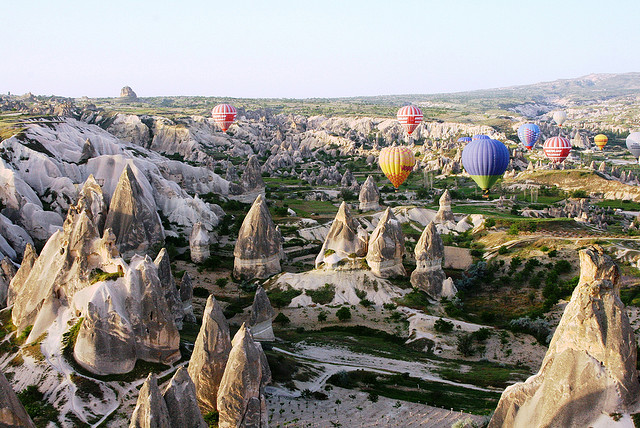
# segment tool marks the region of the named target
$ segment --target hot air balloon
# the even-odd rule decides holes
[[[456,141],[459,142],[471,142],[472,140],[472,138],[470,137],[461,137]]]
[[[231,125],[234,121],[237,115],[237,111],[236,108],[229,104],[219,104],[212,109],[212,116],[217,125],[220,126],[223,132],[226,132]]]
[[[608,141],[608,137],[603,134],[599,134],[594,137],[594,142],[596,146],[597,146],[599,150],[603,150],[604,146],[606,145]]]
[[[414,155],[409,148],[405,147],[393,146],[384,148],[380,151],[379,164],[384,173],[396,189],[403,183],[412,171],[415,164],[415,159]]]
[[[547,139],[543,145],[543,150],[546,157],[550,160],[555,163],[559,163],[564,161],[570,153],[571,149],[571,145],[568,139],[560,136],[552,137]]]
[[[626,144],[627,148],[634,157],[640,158],[640,132],[631,132],[626,139]],[[640,164],[640,159],[639,162]]]
[[[475,134],[477,135],[473,135],[471,139],[472,141],[484,139],[486,140],[491,139],[489,136],[482,134]]]
[[[521,125],[518,129],[517,134],[520,140],[524,146],[527,150],[531,150],[537,141],[540,135],[540,128],[535,124],[529,123]]]
[[[509,163],[510,156],[509,150],[502,142],[488,138],[474,140],[466,145],[462,153],[462,162],[465,170],[483,191],[488,195],[488,190],[504,173]]]
[[[397,114],[397,118],[398,122],[402,125],[408,134],[411,135],[412,133],[423,120],[423,114],[421,110],[417,107],[413,106],[404,106],[398,110]]]
[[[562,124],[566,121],[567,117],[567,115],[565,111],[560,110],[553,112],[553,119],[559,127],[562,127]]]

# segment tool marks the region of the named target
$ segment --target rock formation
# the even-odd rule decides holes
[[[137,95],[136,94],[132,89],[132,88],[128,86],[125,86],[121,89],[120,94],[120,98],[131,100],[133,100],[137,99]]]
[[[579,251],[581,272],[579,282],[575,289],[552,339],[539,372],[522,383],[509,386],[502,395],[489,427],[530,427],[534,426],[581,427],[594,426],[597,420],[612,414],[630,412],[630,406],[637,401],[640,390],[636,368],[636,340],[624,306],[619,297],[620,287],[620,274],[618,268],[600,246],[593,246]],[[615,425],[610,419],[608,424]]]
[[[193,305],[192,301],[193,297],[193,284],[188,272],[185,272],[181,280],[180,289],[180,299],[182,303],[183,310],[184,316],[183,321],[191,323],[196,323],[196,318],[193,311]]]
[[[37,255],[35,249],[32,244],[27,244],[25,248],[23,259],[20,267],[9,284],[7,300],[7,307],[13,304],[15,300],[17,291],[22,289],[22,285],[28,277],[34,264],[38,256]],[[12,287],[11,282],[15,282]]]
[[[180,367],[173,376],[163,393],[163,397],[167,408],[171,428],[206,428],[209,426],[205,423],[198,405],[195,387],[187,371],[184,367]]]
[[[403,264],[404,246],[404,236],[399,222],[394,215],[390,208],[387,208],[381,217],[369,240],[366,258],[368,264],[372,271],[376,276],[384,278],[406,274]]]
[[[95,148],[91,142],[90,139],[86,138],[84,146],[83,144],[82,152],[80,158],[78,162],[79,164],[83,164],[85,163],[90,159],[98,155],[98,154]]]
[[[0,426],[4,428],[35,428],[35,426],[10,384],[2,372],[0,372]]]
[[[232,341],[233,346],[220,385],[218,396],[219,428],[250,427],[268,427],[268,420],[264,391],[265,385],[271,381],[271,375],[265,355],[259,343],[255,342],[244,323]]]
[[[416,268],[411,276],[411,283],[413,287],[418,288],[424,291],[433,299],[438,300],[442,297],[453,297],[456,292],[455,287],[451,281],[446,281],[446,276],[442,268],[442,264],[444,256],[444,246],[441,238],[436,229],[434,222],[430,222],[425,228],[415,248]]]
[[[258,341],[271,341],[275,340],[272,325],[272,320],[275,314],[265,290],[260,285],[256,291],[251,309],[251,313],[249,325],[253,338]]]
[[[250,192],[258,190],[264,190],[265,184],[262,178],[262,169],[259,163],[257,156],[252,155],[249,159],[244,170],[242,174],[241,181],[242,187],[246,192]]]
[[[380,193],[376,183],[370,174],[361,188],[359,195],[359,209],[362,211],[378,210],[380,208],[379,201],[380,197]]]
[[[320,268],[323,265],[328,268],[336,268],[345,259],[365,256],[367,252],[368,236],[367,232],[360,226],[354,220],[346,203],[343,201],[329,230],[320,252],[316,258],[315,263],[316,268]]]
[[[234,165],[230,162],[229,161],[226,172],[225,179],[230,182],[236,182],[240,179],[239,178],[237,171]]]
[[[0,310],[7,306],[9,284],[16,274],[17,270],[15,266],[7,256],[0,262]]]
[[[231,348],[231,343],[229,329],[227,322],[218,303],[212,295],[209,295],[203,315],[203,322],[195,343],[188,368],[189,374],[194,383],[199,406],[204,414],[217,410],[217,402],[218,392]]]
[[[116,236],[116,243],[122,255],[131,255],[135,253],[143,253],[155,244],[163,242],[164,236],[164,231],[158,215],[155,202],[148,200],[138,182],[130,166],[127,164],[121,175],[111,200],[105,226],[107,228],[111,228]]]
[[[107,208],[101,187],[96,181],[93,175],[89,175],[89,176],[83,185],[80,191],[78,200],[75,206],[75,211],[78,212],[85,210],[96,227],[99,234],[103,234],[107,213]]]
[[[210,257],[210,238],[208,232],[202,223],[198,222],[193,226],[189,241],[191,260],[195,263],[201,263]]]
[[[132,415],[129,428],[167,428],[172,427],[167,406],[158,386],[157,381],[157,376],[151,372],[142,386],[139,392],[137,403]]]
[[[439,199],[439,209],[434,220],[436,223],[443,224],[449,221],[455,222],[455,218],[451,209],[451,198],[448,189],[446,189]]]
[[[276,229],[263,196],[259,194],[241,225],[235,246],[234,253],[234,273],[235,277],[256,278],[266,278],[281,271],[280,261],[283,256],[281,233]]]
[[[180,331],[182,328],[182,322],[184,315],[182,301],[174,280],[171,270],[171,263],[167,252],[165,248],[162,248],[154,262],[157,267],[159,280],[161,285],[164,290],[164,294],[165,298],[173,317],[176,326]]]

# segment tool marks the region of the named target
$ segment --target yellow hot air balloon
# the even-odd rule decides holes
[[[599,134],[594,137],[594,142],[596,146],[597,146],[599,150],[603,150],[604,146],[606,145],[608,141],[608,137],[603,134]]]
[[[384,173],[396,189],[405,181],[413,169],[415,162],[415,157],[409,148],[394,146],[392,147],[385,147],[380,151],[379,164]]]

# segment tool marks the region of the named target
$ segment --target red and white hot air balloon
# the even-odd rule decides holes
[[[234,121],[237,115],[237,111],[235,107],[229,104],[219,104],[212,109],[212,116],[214,120],[221,128],[225,133]]]
[[[417,107],[413,106],[404,106],[398,110],[397,115],[397,119],[402,126],[403,126],[409,135],[413,134],[412,133],[423,120],[423,114],[421,110]]]
[[[543,151],[546,157],[551,161],[555,163],[560,163],[564,161],[570,153],[571,149],[571,145],[568,139],[560,136],[552,137],[547,139],[543,145]]]

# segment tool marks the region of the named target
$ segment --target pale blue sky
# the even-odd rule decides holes
[[[139,96],[190,95],[245,97],[290,97],[294,98],[448,92],[497,87],[575,77],[591,73],[640,71],[639,0],[617,1],[501,1],[497,0],[385,1],[367,0],[319,1],[291,0],[234,1],[196,0],[174,1],[111,0],[107,1],[4,1],[0,7],[2,19],[0,45],[0,92],[47,94],[70,96],[118,96],[121,86],[130,85]]]

